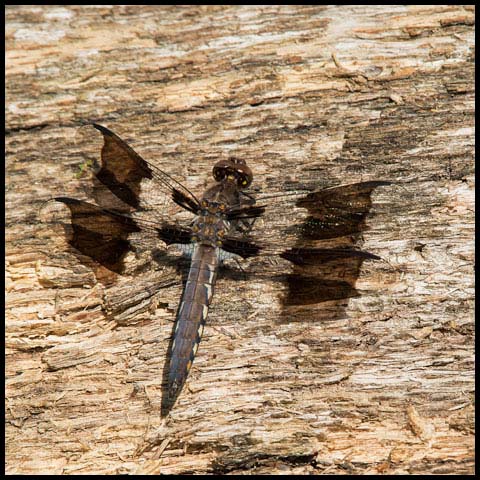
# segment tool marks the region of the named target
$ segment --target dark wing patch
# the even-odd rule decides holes
[[[195,213],[199,210],[199,203],[195,196],[185,187],[169,175],[143,159],[123,140],[107,128],[97,124],[92,125],[103,134],[104,142],[101,153],[102,166],[96,175],[100,182],[124,202],[136,210],[140,210],[142,201],[148,204],[148,199],[141,199],[142,180],[153,180],[162,188],[168,192],[175,203]]]
[[[309,215],[302,224],[300,233],[304,240],[320,240],[334,238],[359,233],[364,229],[364,221],[372,205],[371,196],[373,190],[379,186],[391,185],[391,182],[383,181],[368,181],[311,192],[304,197],[297,200],[296,206],[304,208],[308,211]]]
[[[321,265],[327,263],[333,259],[347,259],[354,258],[379,260],[381,258],[376,255],[366,252],[349,248],[292,248],[284,251],[280,254],[280,257],[285,259],[296,265]]]
[[[152,179],[153,175],[151,168],[138,154],[119,137],[107,128],[97,124],[92,125],[103,134],[104,144],[102,148],[101,155],[102,167],[96,174],[97,178],[120,199],[135,209],[140,209],[140,204],[139,197],[142,179]]]
[[[262,247],[253,242],[246,240],[229,237],[225,237],[225,238],[222,242],[222,249],[228,252],[239,256],[245,259],[257,255],[262,249]]]
[[[183,192],[174,187],[172,190],[172,198],[175,203],[180,206],[194,214],[198,214],[200,207],[197,201],[188,196]]]
[[[75,248],[110,270],[117,273],[123,273],[123,261],[126,254],[133,248],[128,238],[129,234],[140,231],[140,228],[132,218],[112,211],[107,210],[86,202],[66,197],[57,197],[53,200],[63,203],[71,210],[71,234],[68,242]]]
[[[288,290],[282,301],[285,306],[294,305],[311,305],[334,300],[338,300],[358,296],[358,292],[354,287],[359,274],[360,268],[364,260],[377,260],[381,258],[371,253],[349,248],[328,249],[314,248],[294,248],[282,252],[281,257],[289,261],[294,265],[293,272],[287,276]]]
[[[115,273],[124,273],[124,261],[126,254],[130,251],[135,251],[135,247],[130,240],[130,234],[138,232],[149,233],[159,238],[167,244],[178,243],[190,243],[191,230],[174,225],[163,223],[153,222],[139,217],[135,218],[113,210],[105,209],[87,202],[65,197],[57,197],[52,200],[63,203],[69,208],[71,215],[71,221],[67,232],[69,244],[81,252]],[[142,244],[140,239],[137,245]]]
[[[255,205],[251,205],[253,206],[248,206],[243,208],[233,209],[227,212],[226,217],[228,221],[237,220],[256,218],[262,215],[265,211],[265,206]]]
[[[371,195],[374,189],[380,186],[391,185],[386,181],[368,181],[312,192],[297,200],[296,206],[305,208],[309,215],[300,226],[295,226],[298,247],[285,250],[280,256],[293,264],[293,272],[287,277],[288,290],[283,299],[284,306],[312,305],[328,301],[334,303],[329,311],[332,317],[340,317],[344,309],[343,299],[354,297],[360,295],[355,287],[364,260],[380,260],[377,255],[355,249],[360,233],[366,229],[365,220],[372,206]],[[327,241],[337,244],[331,248],[303,248],[304,242]]]
[[[192,233],[191,229],[184,228],[174,225],[165,225],[157,228],[157,233],[159,238],[168,245],[175,244],[187,244],[191,243],[191,239]]]
[[[386,181],[369,181],[309,192],[299,193],[280,193],[262,198],[262,213],[265,208],[264,222],[260,231],[254,228],[248,240],[226,239],[222,248],[246,258],[258,255],[260,260],[250,263],[245,272],[285,281],[288,287],[283,298],[284,306],[313,305],[329,301],[338,302],[339,314],[344,305],[340,300],[358,295],[355,285],[359,275],[362,263],[366,260],[380,260],[378,256],[358,249],[359,234],[366,229],[365,220],[372,205],[371,195],[375,188],[391,184]],[[256,213],[255,206],[233,211],[233,215],[241,216]],[[294,210],[295,207],[306,209],[306,215]],[[288,226],[282,228],[280,223],[286,221]]]
[[[328,301],[344,299],[359,296],[358,292],[352,284],[344,280],[337,280],[325,279],[313,276],[312,277],[301,275],[292,274],[287,276],[286,281],[288,290],[282,299],[283,306],[302,306],[313,305]]]

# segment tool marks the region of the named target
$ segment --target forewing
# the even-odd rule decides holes
[[[368,181],[311,191],[279,193],[258,198],[253,213],[265,220],[264,224],[256,225],[255,236],[259,238],[272,238],[272,232],[277,241],[280,234],[298,245],[320,240],[336,239],[350,235],[357,234],[366,229],[365,220],[372,206],[371,196],[376,187],[391,185],[389,181]]]
[[[304,240],[321,240],[356,234],[365,229],[365,219],[372,206],[371,195],[376,187],[389,185],[391,182],[379,181],[369,181],[330,188],[309,193],[296,201],[296,206],[305,209],[309,214],[303,221],[298,231],[300,237]]]
[[[145,208],[158,208],[158,204],[163,204],[158,200],[160,192],[167,195],[177,204],[194,213],[198,212],[198,200],[189,190],[174,179],[170,175],[144,160],[124,141],[114,133],[105,127],[97,124],[92,125],[102,133],[104,141],[101,153],[101,167],[96,173],[97,179],[124,203],[128,206],[124,211],[139,210]]]

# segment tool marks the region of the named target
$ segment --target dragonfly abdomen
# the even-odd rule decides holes
[[[182,388],[195,357],[202,335],[213,293],[219,260],[218,255],[218,249],[204,244],[195,244],[188,277],[177,314],[176,325],[171,352],[171,357],[169,370],[168,391],[171,398],[176,397]]]

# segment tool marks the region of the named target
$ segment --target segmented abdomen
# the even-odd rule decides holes
[[[218,249],[207,245],[195,244],[188,277],[177,314],[176,325],[172,347],[169,371],[168,388],[169,395],[172,399],[178,395],[185,381],[195,356],[202,335],[208,312],[208,308],[212,299],[217,270],[219,261],[218,256]]]

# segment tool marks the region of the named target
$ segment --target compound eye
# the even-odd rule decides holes
[[[238,175],[237,184],[240,187],[245,188],[249,186],[251,182],[251,178],[247,175],[243,174]]]
[[[214,167],[213,172],[214,179],[217,181],[222,181],[226,176],[226,168],[224,167]]]

